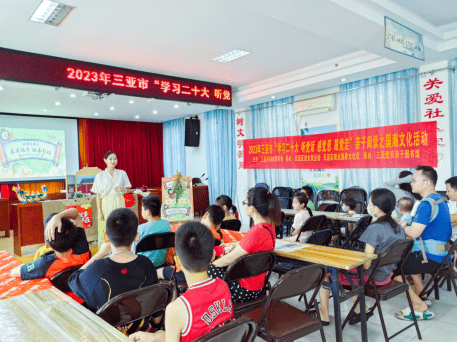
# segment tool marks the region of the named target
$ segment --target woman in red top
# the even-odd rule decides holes
[[[208,273],[211,278],[223,278],[225,272],[225,268],[238,258],[245,255],[274,250],[276,235],[275,226],[281,225],[281,209],[278,197],[274,194],[264,188],[251,188],[247,194],[246,199],[243,203],[247,215],[253,219],[254,224],[249,231],[245,234],[240,242],[223,244],[226,251],[226,254],[211,264]],[[254,299],[260,295],[264,286],[266,273],[261,275],[228,283],[233,301],[238,302]]]

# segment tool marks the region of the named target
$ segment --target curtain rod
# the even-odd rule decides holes
[[[279,106],[287,105],[292,104],[299,102],[315,99],[326,96],[330,95],[334,95],[365,88],[386,83],[400,80],[412,77],[421,76],[423,77],[428,74],[432,75],[436,72],[448,69],[456,69],[457,66],[450,66],[438,69],[407,76],[384,81],[372,84],[359,87],[341,91],[330,93],[323,95],[308,98],[291,102],[280,104],[259,108],[260,109],[264,109],[273,108]],[[245,110],[234,112],[235,115],[241,113],[250,112],[254,110],[248,109],[250,110]],[[206,112],[202,112],[193,116],[197,116]],[[355,82],[363,81],[364,80],[352,81]]]

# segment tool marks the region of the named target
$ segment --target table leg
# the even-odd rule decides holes
[[[336,337],[336,341],[338,342],[342,342],[342,331],[341,314],[339,298],[339,290],[338,286],[339,280],[339,270],[336,268],[332,268],[331,274],[332,276],[332,288],[334,308],[335,331]]]
[[[362,342],[368,342],[367,331],[366,311],[365,298],[365,294],[364,289],[363,289],[359,296],[360,311],[361,319],[361,328]],[[358,266],[358,272],[359,276],[358,281],[358,285],[364,285],[364,280],[363,265],[359,265],[361,266]]]

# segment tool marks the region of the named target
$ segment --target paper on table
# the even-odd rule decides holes
[[[283,252],[291,252],[305,248],[311,246],[307,244],[292,243],[290,242],[277,240],[275,246],[275,250]]]

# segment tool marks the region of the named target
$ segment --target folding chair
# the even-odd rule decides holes
[[[326,203],[330,204],[333,203],[339,204],[340,202],[340,194],[338,191],[330,190],[323,190],[318,193],[316,199],[316,208],[320,208],[320,205]]]
[[[229,265],[223,277],[223,281],[227,282],[240,280],[266,273],[264,286],[262,294],[257,297],[256,299],[244,302],[234,302],[233,305],[235,318],[239,318],[241,314],[256,306],[265,302],[266,300],[266,292],[269,288],[269,279],[276,261],[276,257],[275,252],[270,251],[241,256]]]
[[[439,300],[439,286],[440,281],[444,282],[446,279],[452,283],[456,297],[457,295],[457,288],[456,284],[455,279],[457,275],[453,268],[453,264],[451,260],[454,255],[454,252],[457,251],[457,240],[450,247],[448,253],[443,261],[435,272],[431,273],[431,277],[422,291],[419,296],[420,297],[429,296],[431,292],[435,289],[435,299]],[[433,282],[433,286],[431,286]]]
[[[242,314],[242,317],[246,317],[250,318],[256,322],[256,334],[266,341],[292,341],[316,331],[320,330],[322,341],[325,341],[325,336],[317,304],[316,297],[326,275],[326,267],[314,264],[309,266],[304,267],[293,270],[282,276],[272,288],[270,292],[265,305],[258,306]],[[313,290],[314,291],[310,301],[305,310],[303,311],[281,300],[290,298]],[[309,315],[311,307],[315,308],[316,318]]]
[[[362,243],[359,240],[362,235],[371,223],[372,221],[372,217],[370,216],[364,216],[363,218],[359,219],[352,230],[347,237],[342,247],[344,249],[359,249],[359,251],[362,247]]]
[[[115,327],[123,326],[133,322],[150,316],[157,312],[165,310],[166,306],[170,303],[172,296],[172,289],[170,285],[163,283],[159,283],[154,285],[149,286],[135,290],[116,296],[102,306],[96,313],[100,317],[111,325]]]
[[[221,227],[221,229],[235,231],[240,231],[242,225],[240,220],[236,219],[229,219],[231,220],[226,220],[222,222]]]
[[[422,339],[408,290],[409,286],[406,281],[402,268],[403,265],[408,255],[411,251],[414,245],[414,240],[401,240],[390,245],[378,258],[378,260],[369,278],[364,286],[365,295],[375,299],[375,304],[369,309],[367,313],[373,312],[377,306],[384,335],[386,342],[412,326],[416,327],[417,334],[419,339]],[[408,303],[412,313],[413,323],[389,337],[386,328],[381,308],[380,302],[387,300],[406,292]],[[397,265],[397,267],[393,274],[392,280],[389,284],[381,286],[376,286],[373,278],[380,266],[395,264]],[[344,328],[351,318],[353,317],[354,311],[360,299],[357,299],[344,322],[342,327]],[[394,281],[393,279],[400,274],[403,282]]]
[[[67,268],[63,270],[51,277],[50,281],[56,288],[65,293],[71,291],[68,282],[69,277],[77,270],[79,270],[82,265],[78,265],[80,266],[75,266]]]
[[[268,190],[271,188],[265,183],[258,183],[256,184],[255,184],[254,188],[258,188],[258,187],[262,188],[266,188]]]
[[[340,197],[340,206],[342,205],[342,201],[347,198],[353,198],[356,203],[355,213],[361,214],[363,213],[367,206],[367,195],[366,191],[359,187],[352,187],[342,191]]]
[[[298,243],[300,237],[303,232],[310,231],[320,230],[324,228],[327,219],[325,215],[320,215],[318,216],[313,216],[308,218],[302,226],[296,240]]]
[[[216,328],[197,339],[193,342],[250,342],[254,339],[255,323],[251,319],[247,318],[240,318],[224,325]]]

